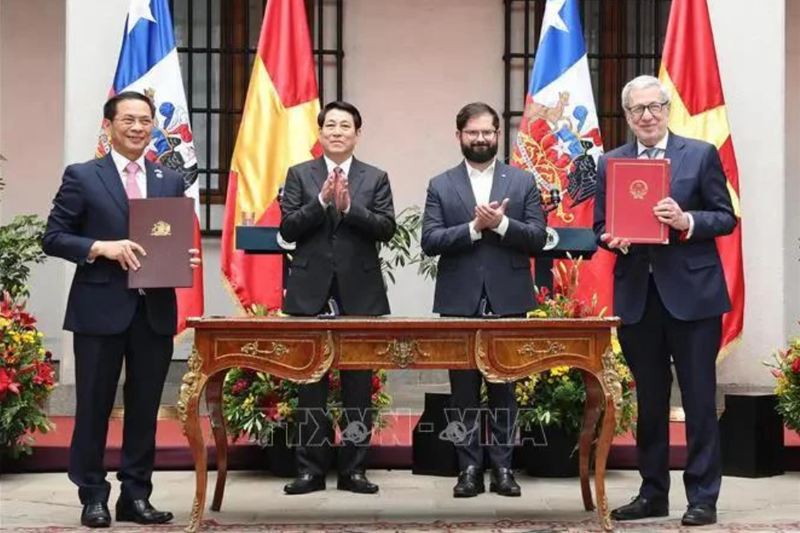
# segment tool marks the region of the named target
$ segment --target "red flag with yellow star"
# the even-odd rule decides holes
[[[728,121],[709,14],[706,0],[673,0],[668,25],[659,78],[671,94],[671,106],[669,128],[677,134],[710,142],[718,148],[735,212],[740,221],[732,234],[717,238],[717,245],[722,261],[733,310],[723,316],[722,343],[720,357],[724,356],[734,341],[740,338],[743,327],[745,294],[741,238],[741,211],[738,169]]]
[[[221,260],[222,272],[230,288],[241,306],[249,310],[254,303],[272,309],[280,308],[282,302],[283,272],[282,257],[278,255],[247,255],[235,247],[235,228],[246,218],[258,226],[279,226],[280,212],[277,200],[278,191],[285,179],[289,167],[313,158],[319,149],[317,118],[320,108],[304,0],[282,0],[267,2],[258,46],[239,131],[231,163],[223,225]]]

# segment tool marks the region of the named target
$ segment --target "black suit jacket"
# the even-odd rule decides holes
[[[469,224],[474,218],[476,203],[465,162],[432,179],[429,184],[423,220],[421,246],[428,256],[440,255],[436,284],[433,311],[444,315],[473,316],[477,310],[484,287],[494,312],[501,315],[522,314],[534,308],[533,286],[530,257],[544,246],[546,239],[546,229],[539,192],[532,174],[497,161],[489,200],[501,202],[505,197],[510,199],[506,212],[510,222],[506,233],[502,239],[495,231],[483,230],[481,239],[473,242],[470,236]]]
[[[351,204],[348,214],[339,216],[337,222],[332,215],[333,205],[326,210],[319,201],[318,196],[328,173],[324,159],[320,158],[289,168],[284,188],[280,232],[285,240],[297,243],[292,259],[283,310],[289,314],[314,315],[322,310],[329,295],[333,275],[337,277],[343,313],[351,315],[381,315],[390,313],[389,304],[378,258],[378,243],[387,242],[393,237],[396,227],[391,189],[387,173],[353,158],[348,176]]]
[[[103,158],[68,166],[50,212],[43,241],[43,250],[47,255],[59,257],[77,264],[67,303],[64,328],[75,333],[93,335],[110,335],[122,333],[129,327],[137,306],[139,291],[126,288],[128,275],[117,262],[100,257],[90,264],[86,261],[92,244],[98,240],[119,240],[129,238],[128,221],[128,199],[120,176],[110,155]],[[148,319],[153,330],[160,334],[168,335],[175,334],[177,326],[177,307],[174,289],[148,289],[145,296]],[[184,181],[178,173],[146,160],[147,197],[179,197],[184,195]]]
[[[722,265],[715,241],[715,237],[732,233],[737,222],[718,151],[713,145],[702,141],[681,137],[670,132],[665,157],[671,161],[670,195],[684,211],[691,213],[694,219],[693,236],[687,240],[681,240],[679,231],[670,229],[669,245],[633,245],[626,256],[618,252],[614,272],[614,313],[619,316],[624,324],[635,324],[641,319],[645,307],[650,267],[662,302],[671,315],[680,320],[689,321],[718,316],[730,310],[731,306]],[[600,158],[593,227],[597,238],[605,232],[606,169],[608,157],[637,158],[637,144],[633,142],[612,151]]]

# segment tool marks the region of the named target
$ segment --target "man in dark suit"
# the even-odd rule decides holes
[[[521,317],[535,307],[530,262],[530,256],[543,248],[546,238],[546,228],[539,194],[533,175],[496,160],[499,117],[491,107],[483,103],[472,103],[461,109],[456,118],[457,136],[465,161],[431,180],[428,188],[422,228],[421,246],[428,256],[439,256],[433,311],[443,316],[476,317],[491,315],[503,317]],[[461,472],[454,490],[454,497],[472,497],[484,492],[483,453],[478,438],[477,412],[480,407],[481,374],[476,370],[450,370],[451,404],[457,418],[467,429],[466,437],[456,444]],[[491,417],[492,441],[489,451],[492,466],[490,490],[504,496],[520,496],[521,491],[512,474],[511,465],[517,408],[513,383],[487,383],[489,406],[494,412]]]
[[[154,509],[149,501],[155,453],[156,419],[163,387],[173,350],[173,338],[177,325],[177,309],[174,289],[131,290],[127,288],[127,270],[141,267],[137,255],[146,253],[140,245],[128,239],[128,198],[179,197],[184,195],[184,182],[181,175],[145,160],[144,153],[152,136],[155,107],[148,97],[134,92],[122,92],[105,103],[103,126],[112,143],[112,152],[103,158],[67,167],[48,220],[42,247],[46,254],[62,258],[77,264],[67,304],[64,328],[73,332],[76,382],[76,416],[70,452],[69,477],[79,488],[79,496],[83,506],[81,524],[90,527],[109,527],[111,520],[107,505],[110,489],[103,463],[108,425],[123,361],[125,365],[124,403],[125,409],[121,465],[117,476],[121,483],[121,494],[116,505],[116,520],[149,524],[169,522],[174,515]],[[200,263],[195,250],[189,250],[187,259],[195,266]]]
[[[386,315],[390,311],[378,255],[378,243],[390,241],[396,228],[390,183],[386,172],[355,159],[352,154],[360,137],[362,121],[359,111],[350,103],[332,102],[325,106],[318,116],[319,138],[325,156],[289,168],[283,194],[280,232],[284,240],[297,243],[290,268],[283,310],[289,315],[314,316],[324,313],[369,316]],[[372,370],[341,371],[343,410],[342,428],[352,424],[355,431],[345,431],[338,459],[338,489],[367,494],[378,492],[378,486],[366,479],[364,466],[372,429],[371,396]],[[324,489],[331,449],[325,436],[330,434],[330,422],[325,411],[328,393],[328,377],[323,377],[319,382],[300,386],[299,401],[301,416],[297,454],[299,477],[283,489],[288,494],[303,494]]]
[[[689,506],[682,519],[684,525],[704,525],[716,522],[716,505],[721,483],[721,455],[715,399],[716,385],[715,363],[721,340],[721,317],[731,306],[715,237],[731,233],[737,222],[717,149],[711,144],[675,135],[667,130],[670,108],[669,95],[657,78],[645,75],[628,82],[621,95],[627,121],[637,140],[610,152],[600,159],[594,226],[599,243],[617,254],[614,276],[614,311],[622,320],[619,337],[624,354],[636,380],[638,408],[637,445],[639,469],[643,480],[638,495],[628,504],[611,512],[615,520],[632,520],[669,514],[669,406],[672,377],[670,359],[674,362],[686,416],[688,454],[684,480]],[[669,227],[669,245],[634,245],[605,231],[606,157],[669,159],[671,170],[670,196],[659,201],[653,215]]]

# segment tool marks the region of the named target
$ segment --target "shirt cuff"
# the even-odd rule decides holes
[[[685,233],[684,239],[682,240],[687,240],[691,238],[693,234],[695,223],[694,225],[694,220],[692,215],[690,212],[686,212],[687,217],[689,222],[689,226]]]
[[[482,233],[476,230],[474,221],[469,222],[469,230],[471,239],[473,242],[481,239],[482,237]]]
[[[501,221],[497,227],[492,229],[502,237],[504,237],[507,231],[509,225],[509,221],[508,216],[504,215]]]
[[[345,215],[349,214],[352,204],[352,201],[349,206],[348,204],[347,210],[346,208],[343,212],[344,216]]]

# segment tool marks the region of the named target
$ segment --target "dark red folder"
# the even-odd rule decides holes
[[[142,267],[138,271],[128,270],[128,288],[163,288],[192,287],[193,277],[188,250],[193,247],[194,216],[194,204],[192,198],[180,197],[162,198],[134,199],[130,200],[129,218],[129,238],[143,247],[147,255],[139,258]]]
[[[612,237],[628,239],[632,243],[667,244],[669,240],[668,227],[657,219],[653,212],[653,208],[660,200],[669,196],[670,174],[670,163],[668,159],[639,159],[609,158],[607,162],[606,183],[606,230]]]

